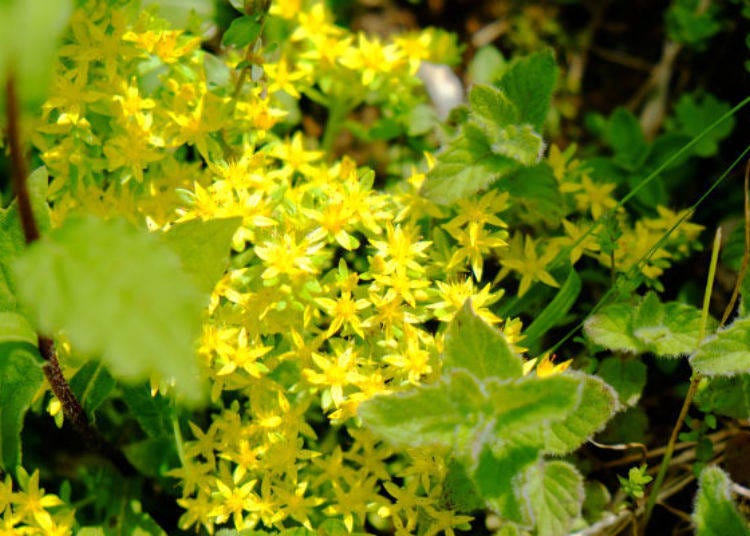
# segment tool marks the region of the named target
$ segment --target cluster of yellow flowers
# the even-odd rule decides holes
[[[0,481],[0,535],[32,535],[43,534],[47,536],[64,536],[71,533],[74,522],[74,512],[55,494],[46,494],[44,489],[39,487],[39,472],[35,471],[32,475],[28,475],[21,466],[16,473],[20,484],[20,490],[14,491],[10,475],[6,475],[4,481]]]
[[[181,30],[172,30],[150,10],[139,12],[130,4],[91,0],[73,14],[70,38],[61,51],[53,89],[32,139],[54,180],[49,189],[55,226],[75,212],[125,216],[135,224],[156,231],[185,220],[242,217],[242,224],[234,236],[232,267],[214,289],[198,349],[212,381],[213,422],[206,426],[191,425],[194,438],[180,446],[181,466],[169,473],[182,484],[180,528],[202,527],[210,533],[224,523],[243,528],[317,527],[327,519],[340,520],[349,532],[365,530],[365,524],[399,534],[452,534],[457,527],[466,529],[471,518],[455,512],[446,489],[447,454],[427,448],[397,452],[357,426],[357,407],[365,400],[434,379],[440,374],[441,329],[470,297],[477,314],[504,331],[512,345],[522,340],[520,321],[497,317],[489,308],[504,295],[497,282],[512,271],[519,275],[521,295],[536,281],[557,286],[547,267],[563,248],[572,245],[571,259],[603,257],[594,235],[578,241],[585,231],[582,222],[563,221],[563,235],[544,244],[527,232],[508,233],[503,213],[509,209],[509,195],[493,190],[450,208],[436,206],[418,195],[432,158],[412,162],[411,175],[391,190],[373,188],[374,173],[346,157],[331,162],[328,150],[347,113],[365,102],[385,110],[427,102],[416,75],[419,62],[457,55],[454,43],[434,29],[386,40],[337,27],[322,1],[275,1],[269,13],[283,38],[276,50],[249,60],[238,50],[217,56],[201,49],[201,39]],[[595,221],[616,204],[610,186],[571,171],[572,164],[553,150],[551,162],[560,181],[575,175],[569,190],[581,213]],[[637,223],[618,250],[617,269],[634,264],[677,216],[665,210],[661,219]],[[301,94],[329,108],[329,120],[320,147],[295,130]],[[6,510],[6,518],[50,521],[41,507],[54,505],[50,495],[23,510]],[[484,281],[491,258],[500,271],[495,282]],[[244,61],[255,62],[252,77],[239,77]],[[652,259],[647,276],[657,276],[661,266]]]

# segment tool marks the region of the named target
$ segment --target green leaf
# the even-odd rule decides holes
[[[550,329],[556,326],[559,321],[566,315],[575,302],[581,290],[581,280],[576,271],[571,268],[565,281],[551,302],[545,308],[524,331],[524,345],[532,345]]]
[[[489,380],[485,383],[491,414],[495,421],[494,428],[499,437],[513,438],[513,433],[531,429],[546,429],[551,423],[562,421],[579,405],[583,383],[578,376],[566,374],[542,378],[531,376],[504,382]]]
[[[229,262],[229,254],[233,235],[242,222],[242,218],[217,219],[204,221],[195,219],[173,225],[163,237],[168,245],[178,254],[184,271],[193,277],[202,292],[211,293],[214,287],[225,271]]]
[[[717,18],[718,8],[710,4],[702,6],[699,0],[674,0],[670,5],[665,15],[666,28],[670,39],[681,44],[693,47],[699,50],[705,48],[706,42],[709,38],[721,30],[722,25]]]
[[[58,39],[66,25],[72,12],[72,0],[4,0],[0,5],[0,33],[3,37],[0,52],[0,80],[3,90],[0,94],[0,103],[4,109],[6,75],[12,71],[16,84],[16,92],[24,109],[35,114],[39,113],[39,108],[46,97],[55,57]]]
[[[233,46],[239,48],[243,48],[254,42],[260,33],[261,29],[261,24],[257,21],[255,16],[246,15],[237,18],[232,21],[229,27],[223,35],[222,42],[223,46]]]
[[[550,166],[544,161],[533,166],[519,168],[499,182],[496,187],[500,190],[508,192],[512,196],[511,209],[526,222],[543,222],[555,227],[559,226],[560,219],[565,216],[565,201],[559,190],[558,183]]]
[[[479,48],[475,53],[469,64],[467,71],[471,80],[475,85],[486,84],[492,84],[502,76],[508,66],[507,62],[500,51],[494,46],[488,45]]]
[[[437,155],[437,164],[430,170],[421,191],[422,195],[436,203],[449,205],[460,199],[468,197],[486,188],[499,179],[519,167],[519,163],[511,158],[494,153],[484,132],[477,124],[466,123],[457,137],[453,139],[443,151]]]
[[[668,130],[694,138],[699,135],[719,118],[729,111],[731,106],[727,103],[718,99],[711,94],[700,95],[696,94],[682,94],[675,107],[674,117],[669,119],[666,124]],[[703,136],[692,149],[695,154],[701,157],[710,157],[718,154],[718,144],[730,135],[735,125],[735,117],[730,117],[717,125]]]
[[[177,454],[175,444],[172,438],[160,437],[162,438],[150,438],[145,440],[130,444],[124,447],[123,451],[128,460],[142,474],[149,477],[157,477],[162,476],[169,470],[179,466],[180,462]]]
[[[725,329],[721,330],[715,335],[706,339],[690,359],[691,365],[694,371],[709,376],[729,376],[744,373],[750,370],[750,317],[738,319]]]
[[[445,334],[443,365],[445,371],[458,368],[465,368],[481,380],[491,377],[506,379],[518,378],[522,376],[522,357],[512,352],[503,334],[480,318],[474,311],[468,299],[451,322]]]
[[[514,63],[501,80],[499,86],[519,111],[521,122],[531,124],[537,132],[541,132],[543,124],[549,109],[552,95],[555,85],[558,71],[552,50],[548,49],[528,56]]]
[[[20,436],[24,418],[33,398],[44,382],[44,376],[37,358],[26,345],[8,342],[0,344],[0,469],[7,472],[15,472],[16,467],[21,464],[21,440]]]
[[[641,129],[639,121],[631,112],[624,108],[618,107],[609,119],[605,133],[605,139],[614,152],[613,160],[619,165],[630,171],[634,171],[640,168],[646,160],[649,150],[648,144]]]
[[[491,147],[494,153],[506,156],[526,166],[530,166],[536,163],[540,159],[544,146],[543,138],[529,125],[510,125],[500,129],[494,129],[490,135]]]
[[[528,502],[536,531],[539,536],[563,536],[569,534],[574,521],[580,516],[584,496],[583,478],[572,464],[561,461],[554,461],[546,462],[541,460],[530,466],[524,474],[524,482],[521,487],[521,493]]]
[[[101,221],[89,218],[67,220],[63,226],[34,244],[18,258],[14,266],[19,296],[32,313],[42,333],[53,333],[64,328],[73,346],[83,353],[99,354],[115,377],[130,381],[136,381],[154,374],[173,381],[176,392],[188,402],[196,403],[202,399],[203,391],[194,344],[199,336],[204,299],[191,278],[183,272],[177,255],[155,237],[135,230],[120,220]]]
[[[84,364],[69,381],[71,389],[84,408],[87,414],[91,417],[96,409],[104,402],[116,385],[116,381],[110,374],[102,362],[94,360],[91,360]]]
[[[750,374],[744,373],[729,377],[720,377],[703,378],[695,398],[696,404],[704,413],[714,413],[742,420],[750,418]]]
[[[212,0],[140,0],[144,6],[151,5],[156,5],[160,16],[168,21],[174,28],[183,28],[188,27],[191,21],[191,17],[196,16],[203,21],[211,21],[214,16],[215,2]]]
[[[482,406],[485,399],[478,383],[470,373],[462,370],[456,370],[438,383],[418,387],[405,392],[387,396],[378,396],[361,404],[359,414],[365,425],[394,444],[416,446],[437,444],[442,445],[453,445],[460,427],[471,426],[470,414],[477,413]]]
[[[750,534],[746,520],[741,515],[732,499],[730,488],[731,481],[725,472],[716,466],[708,466],[701,473],[699,479],[699,487],[696,497],[693,519],[697,536],[738,536]]]
[[[172,422],[174,410],[168,399],[159,394],[152,396],[148,383],[134,386],[122,385],[123,398],[144,431],[149,437],[156,438],[173,437],[174,433]]]
[[[587,335],[595,342],[609,349],[638,353],[652,352],[659,357],[675,357],[693,352],[697,346],[699,336],[701,329],[701,312],[692,306],[677,302],[661,303],[655,293],[649,292],[636,306],[625,303],[618,303],[606,306],[586,320],[584,325]],[[709,317],[708,330],[716,325],[716,321]]]
[[[618,356],[613,356],[605,359],[601,362],[597,375],[600,377],[617,391],[620,403],[626,406],[636,406],[646,382],[647,369],[646,365],[636,358],[628,357],[622,358]]]
[[[37,334],[24,316],[16,313],[0,311],[0,344],[11,342],[21,342],[36,346],[38,345],[38,339]]]
[[[456,510],[462,512],[470,512],[480,510],[484,507],[484,502],[478,493],[476,485],[469,475],[465,464],[460,462],[454,458],[447,459],[447,473],[443,484],[445,489],[444,492],[451,506]]]
[[[519,118],[519,113],[516,107],[503,92],[491,86],[479,84],[474,86],[469,93],[469,102],[471,106],[471,114],[485,125],[499,129],[512,125],[518,122]]]
[[[523,525],[528,525],[530,521],[530,515],[526,501],[519,497],[517,492],[519,480],[521,480],[523,471],[531,464],[539,459],[539,451],[530,447],[521,447],[510,444],[491,448],[487,446],[482,450],[472,476],[480,494],[487,502],[490,507],[504,519]]]
[[[614,413],[617,401],[617,396],[614,390],[602,380],[594,376],[568,371],[564,375],[577,377],[582,384],[580,397],[577,405],[565,415],[562,421],[550,423],[548,427],[539,427],[534,430],[524,432],[525,437],[522,441],[541,445],[545,452],[554,455],[564,455],[574,451],[595,433],[601,430]]]

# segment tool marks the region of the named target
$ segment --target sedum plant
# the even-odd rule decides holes
[[[219,41],[209,15],[213,4],[88,0],[50,3],[11,1],[0,9],[9,44],[0,59],[9,169],[15,198],[0,213],[0,515],[6,532],[37,534],[199,533],[204,534],[472,534],[489,527],[503,534],[561,535],[593,526],[626,502],[602,500],[593,513],[586,508],[607,495],[576,453],[618,413],[637,404],[647,374],[641,360],[621,358],[649,353],[662,359],[691,354],[696,400],[703,410],[746,419],[734,400],[742,398],[747,357],[744,314],[725,329],[690,304],[660,300],[664,272],[699,248],[702,225],[688,221],[696,208],[670,209],[669,194],[695,160],[713,156],[734,127],[730,106],[709,95],[683,95],[661,136],[647,140],[633,114],[623,109],[590,120],[603,149],[594,153],[557,145],[545,130],[561,72],[552,50],[531,42],[526,54],[471,69],[485,74],[445,121],[437,117],[419,75],[422,62],[458,64],[461,52],[455,36],[434,28],[383,38],[339,27],[326,3],[315,0],[231,1],[232,14]],[[730,480],[719,468],[702,471],[693,519],[705,534],[746,524],[729,497]],[[555,363],[556,336],[586,316],[583,358],[571,368],[571,351]],[[36,429],[51,431],[50,422],[81,437],[81,448],[44,462],[53,446],[40,443]],[[364,144],[386,142],[390,149],[376,170],[354,160],[340,145],[348,136]],[[656,499],[643,468],[620,480],[636,510],[649,492],[648,517]],[[689,2],[678,2],[670,12],[671,25],[685,24]],[[723,388],[727,376],[741,378],[730,391]],[[606,295],[596,306],[583,294]]]

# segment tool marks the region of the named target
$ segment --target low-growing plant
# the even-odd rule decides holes
[[[750,146],[685,208],[672,201],[694,177],[697,164],[716,157],[750,97],[733,106],[700,89],[683,92],[657,124],[625,107],[587,116],[591,145],[579,147],[544,129],[551,117],[558,135],[575,113],[568,101],[580,88],[544,40],[571,45],[555,23],[533,35],[539,12],[515,11],[510,39],[519,52],[507,57],[490,45],[478,51],[467,70],[474,79],[463,103],[441,118],[424,87],[422,63],[460,64],[463,49],[454,35],[434,27],[383,38],[337,25],[328,4],[317,0],[230,0],[215,23],[212,2],[74,1],[13,0],[0,7],[0,27],[8,42],[0,54],[7,174],[12,180],[0,222],[0,515],[7,534],[358,534],[586,534],[635,527],[647,532],[654,508],[695,480],[692,522],[699,534],[745,534],[749,527],[731,493],[745,490],[714,463],[716,452],[749,415],[750,326],[744,278],[750,259],[750,221],[730,237],[723,263],[737,272],[733,295],[719,320],[709,314],[722,240],[717,231],[700,308],[689,294],[669,297],[670,270],[701,250],[702,225],[692,220],[707,198],[746,156]],[[647,378],[682,358],[691,374],[681,411],[668,424],[674,431],[651,451],[643,435],[615,441],[632,431],[621,421],[639,410]],[[670,44],[701,51],[722,28],[716,8],[675,0],[664,17]],[[646,451],[609,467],[586,449]],[[694,471],[674,477],[675,451],[686,446]],[[357,163],[347,149],[367,144],[388,148]]]

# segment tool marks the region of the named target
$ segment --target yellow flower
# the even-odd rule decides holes
[[[266,268],[260,277],[264,279],[271,279],[283,275],[294,277],[304,274],[314,274],[318,272],[314,262],[314,255],[326,245],[322,242],[310,242],[305,238],[298,242],[295,236],[290,233],[285,233],[274,241],[264,241],[262,245],[258,245],[254,249],[259,258],[263,260]]]
[[[354,71],[361,73],[361,80],[364,87],[372,84],[378,74],[393,72],[404,60],[403,54],[396,45],[383,45],[376,36],[371,40],[363,33],[358,33],[357,47],[348,47],[339,61],[344,66]]]
[[[316,353],[311,354],[313,361],[322,372],[316,372],[311,369],[302,370],[306,380],[313,385],[321,386],[330,390],[331,399],[337,408],[344,400],[344,388],[348,385],[356,383],[362,379],[361,375],[357,370],[358,353],[353,346],[349,345],[343,351],[339,348],[335,350],[336,354],[335,360]]]
[[[335,300],[328,298],[317,298],[316,301],[326,312],[330,318],[330,324],[326,332],[326,336],[330,336],[337,332],[343,326],[348,326],[358,335],[363,338],[362,323],[359,312],[371,306],[371,303],[366,299],[353,299],[350,291],[344,291],[339,298]]]
[[[276,64],[268,63],[264,64],[264,70],[269,80],[267,90],[270,95],[277,91],[282,91],[295,98],[300,99],[300,94],[297,88],[299,84],[294,84],[306,77],[306,72],[299,69],[290,71],[286,59],[282,57]]]
[[[559,287],[558,283],[546,269],[548,265],[557,255],[557,248],[549,247],[540,257],[537,252],[537,247],[532,237],[528,235],[524,236],[521,232],[514,234],[510,249],[499,262],[507,269],[511,269],[517,272],[521,278],[517,295],[521,296],[526,293],[534,281],[540,281],[550,286]]]

